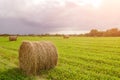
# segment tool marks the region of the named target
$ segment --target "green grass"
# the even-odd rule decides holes
[[[8,37],[0,37],[0,80],[120,80],[120,38],[118,37],[112,38],[114,37],[102,37],[98,38],[82,37],[72,37],[69,39],[64,39],[61,37],[42,37],[44,38],[38,37],[19,37],[18,40],[19,41],[11,42],[8,41]],[[41,71],[40,75],[38,76],[27,76],[23,74],[22,73],[19,69],[18,56],[18,50],[20,45],[23,40],[39,41],[43,41],[44,40],[53,42],[56,46],[58,50],[59,54],[59,58],[57,67],[48,71]]]

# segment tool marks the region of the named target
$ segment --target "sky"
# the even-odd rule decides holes
[[[53,34],[55,33],[74,34],[85,33],[91,30],[92,29],[104,30],[112,28],[120,28],[120,0],[0,0],[0,33],[19,34],[34,34],[49,33]]]

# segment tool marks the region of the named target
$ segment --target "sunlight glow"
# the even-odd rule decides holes
[[[100,7],[102,2],[102,0],[81,0],[81,2],[77,4],[84,6],[87,5],[91,5],[96,8]]]
[[[37,5],[45,1],[41,0],[32,0],[32,3],[35,5]]]

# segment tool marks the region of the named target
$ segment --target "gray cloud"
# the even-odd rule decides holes
[[[66,0],[63,2],[62,2],[59,0],[41,0],[40,4],[36,4],[38,3],[34,1],[36,0],[0,0],[0,33],[19,33],[23,34],[24,33],[44,33],[64,31],[87,31],[93,28],[101,29],[102,30],[114,27],[116,27],[120,28],[120,6],[119,7],[120,1],[118,0],[110,0],[112,1],[107,0],[103,0],[101,7],[97,8],[97,9],[92,6],[87,4],[88,5],[81,6],[83,5],[78,5],[78,1],[81,2],[83,1],[81,0],[76,0],[76,2],[75,2],[72,0]]]

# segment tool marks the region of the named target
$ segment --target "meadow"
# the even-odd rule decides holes
[[[0,37],[0,80],[120,80],[120,37],[71,37],[68,39],[64,39],[61,37],[19,37],[17,41],[10,42],[8,39],[8,37]],[[21,43],[23,40],[38,41],[49,41],[53,42],[56,46],[58,50],[59,55],[58,64],[54,69],[49,70],[40,72],[40,75],[36,76],[27,76],[24,74],[19,70],[18,53],[19,47]]]

